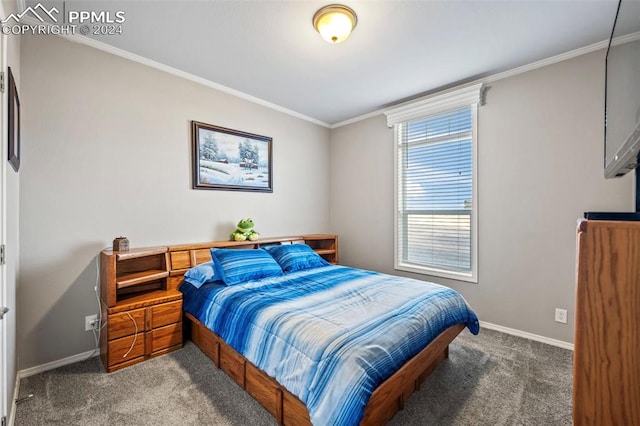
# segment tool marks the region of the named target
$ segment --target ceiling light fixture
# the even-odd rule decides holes
[[[316,12],[313,18],[313,26],[328,43],[336,44],[346,40],[357,23],[357,17],[354,11],[347,6],[335,4],[331,4],[320,9]]]

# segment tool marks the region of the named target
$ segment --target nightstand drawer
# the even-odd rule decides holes
[[[160,350],[182,344],[182,322],[154,329],[146,333],[146,354],[150,355]]]
[[[138,333],[137,335],[129,336],[110,341],[108,345],[108,354],[109,366],[110,366],[139,357],[144,356],[145,342],[145,333]],[[133,348],[131,347],[133,342]],[[127,354],[126,357],[123,355]]]
[[[108,315],[108,339],[110,340],[134,334],[136,331],[136,326],[139,333],[144,331],[145,327],[145,309],[139,309],[115,314]]]
[[[176,323],[182,321],[182,300],[157,305],[147,308],[149,317],[147,331],[167,325]]]

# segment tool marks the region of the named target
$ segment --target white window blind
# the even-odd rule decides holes
[[[415,119],[405,106],[401,118],[407,120],[395,123],[397,172],[396,215],[396,269],[477,282],[477,225],[475,203],[475,132],[476,106],[468,103],[445,111],[430,110],[428,115]],[[422,113],[429,103],[421,102]]]

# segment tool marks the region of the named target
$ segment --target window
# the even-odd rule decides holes
[[[395,265],[396,269],[468,281],[477,282],[477,255],[476,139],[477,104],[479,100],[480,86],[473,86],[472,90],[456,91],[434,97],[387,112],[388,121],[394,125],[396,148],[396,222]]]

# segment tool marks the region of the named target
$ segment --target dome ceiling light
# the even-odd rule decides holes
[[[357,17],[354,11],[350,8],[346,6],[337,4],[331,4],[320,9],[316,12],[313,18],[313,26],[328,43],[336,44],[346,40],[357,23]]]

